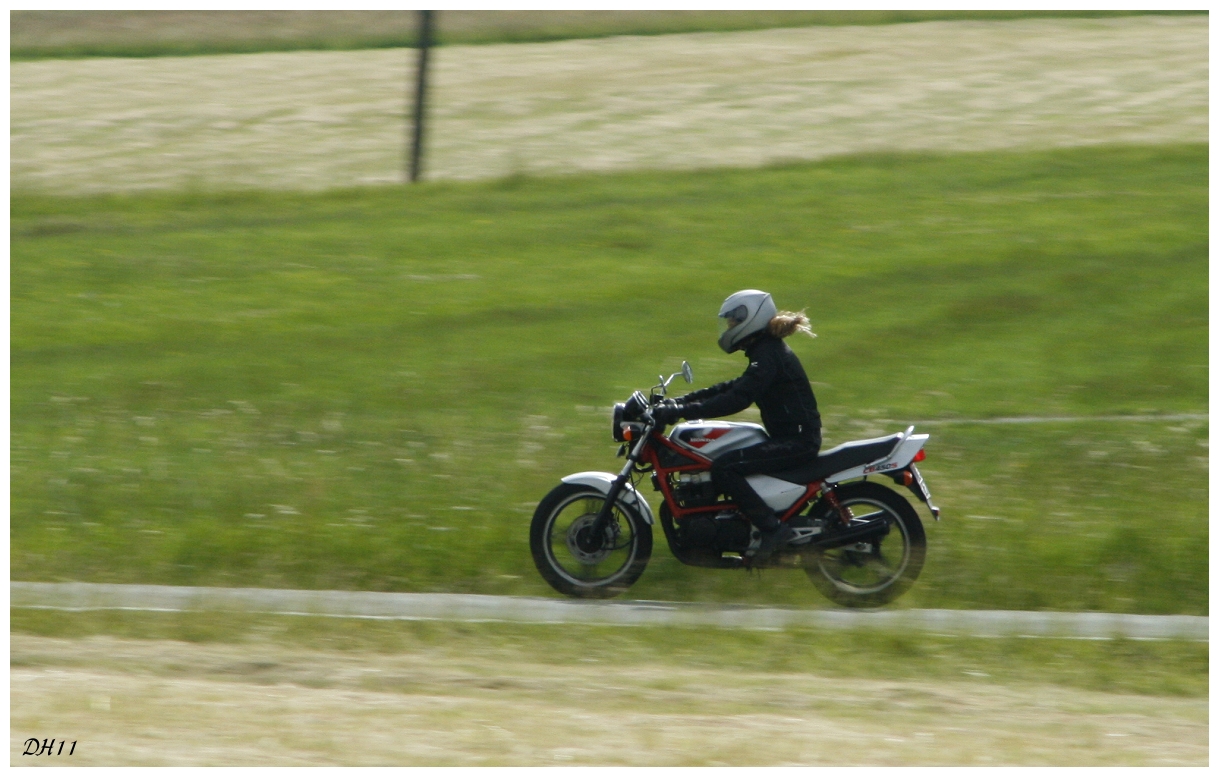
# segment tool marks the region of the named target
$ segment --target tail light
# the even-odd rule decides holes
[[[926,459],[926,454],[924,449],[920,449],[913,458],[913,462],[920,462]]]

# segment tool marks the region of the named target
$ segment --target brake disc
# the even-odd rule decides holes
[[[589,532],[596,519],[596,514],[586,514],[573,521],[566,534],[566,544],[570,552],[581,564],[590,565],[595,565],[606,559],[614,549],[614,539],[617,532],[616,521],[611,521],[606,531],[606,540],[598,550],[591,552],[581,549],[578,539],[582,532]]]

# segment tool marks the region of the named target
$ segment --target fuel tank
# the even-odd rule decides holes
[[[669,439],[678,446],[694,451],[707,458],[714,459],[726,452],[754,445],[766,441],[769,437],[761,425],[751,423],[718,421],[693,421],[677,424],[670,432]]]

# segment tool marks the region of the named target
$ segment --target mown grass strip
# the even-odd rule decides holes
[[[150,57],[302,50],[339,50],[409,47],[417,45],[418,24],[415,11],[11,11],[10,15],[10,60],[98,57]],[[1206,13],[1202,11],[1021,11],[439,11],[438,44],[466,44],[532,42],[625,35],[653,35],[692,32],[713,32],[816,25],[871,25],[948,20],[996,21],[1031,18],[1104,18],[1148,14]]]
[[[435,58],[424,176],[428,179],[471,180],[626,170],[744,168],[876,151],[958,152],[1110,144],[1203,143],[1208,136],[1207,18],[1196,17],[1032,20],[1004,23],[951,22],[880,27],[812,27],[703,35],[632,37],[544,44],[452,47]],[[271,53],[260,56],[16,63],[11,76],[11,188],[16,193],[85,194],[142,190],[327,189],[401,183],[411,57],[399,51]],[[854,225],[861,230],[884,230],[884,221]]]
[[[425,621],[376,621],[227,613],[144,613],[109,611],[70,613],[13,608],[9,615],[13,632],[76,639],[101,634],[145,640],[171,640],[198,643],[252,644],[267,643],[321,650],[399,654],[437,652],[491,665],[539,661],[559,666],[599,663],[614,667],[656,668],[670,666],[776,673],[809,673],[826,677],[963,681],[983,685],[1060,685],[1098,691],[1156,696],[1206,697],[1209,686],[1209,645],[1187,641],[1075,640],[959,637],[927,634],[827,630],[744,631],[713,628],[627,628],[585,625],[538,625]]]

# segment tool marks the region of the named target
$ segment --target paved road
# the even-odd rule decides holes
[[[1183,414],[1110,415],[1088,416],[1026,416],[983,419],[946,419],[922,421],[918,422],[917,426],[930,425],[969,424],[992,425],[1058,423],[1099,422],[1160,422],[1209,421],[1209,414],[1187,413]]]
[[[1121,636],[1134,639],[1185,639],[1208,642],[1209,622],[1206,616],[1007,611],[924,610],[845,611],[647,601],[592,602],[544,598],[449,594],[430,594],[89,584],[10,582],[10,606],[69,610],[124,609],[143,611],[217,610],[378,619],[631,625],[712,626],[749,629],[779,629],[793,627],[847,629],[871,628],[994,637],[1011,636],[1107,639]]]

